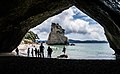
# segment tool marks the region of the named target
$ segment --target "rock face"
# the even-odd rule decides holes
[[[51,31],[48,38],[47,44],[50,45],[57,45],[61,44],[65,45],[68,44],[68,39],[65,35],[64,37],[64,31],[66,30],[62,29],[62,28],[58,23],[56,24],[57,23],[52,23],[51,27]]]
[[[110,46],[115,52],[116,54],[120,54],[120,19],[120,1],[118,0],[7,0],[7,2],[4,0],[0,0],[0,52],[10,52],[15,48],[18,46],[22,39],[29,29],[41,23],[48,18],[52,16],[57,14],[73,5],[74,5],[88,15],[100,23],[100,25],[104,27],[105,33],[106,36],[109,42]]]
[[[27,33],[29,29],[34,27],[41,23],[48,18],[59,13],[73,5],[71,1],[67,0],[10,0],[4,1],[6,0],[0,0],[0,52],[10,52],[16,48],[20,43],[25,34]]]
[[[95,20],[102,26],[103,26],[104,30],[105,30],[105,34],[107,38],[111,48],[115,51],[116,54],[120,54],[120,24],[119,26],[120,22],[119,20],[120,18],[120,1],[118,0],[76,0],[76,6],[81,10],[91,17]]]

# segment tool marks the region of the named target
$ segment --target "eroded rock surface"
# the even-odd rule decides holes
[[[48,38],[47,44],[50,45],[60,45],[60,44],[64,45],[68,44],[68,39],[65,35],[64,37],[65,30],[57,23],[52,23],[51,27],[51,31]]]

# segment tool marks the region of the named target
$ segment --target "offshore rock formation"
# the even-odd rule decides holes
[[[63,28],[59,25],[60,24],[52,23],[51,27],[51,31],[48,38],[47,44],[50,45],[55,45],[64,44],[64,45],[68,44],[68,39],[65,35],[64,37],[64,31],[66,30],[62,29]]]
[[[107,38],[111,48],[115,51],[116,54],[120,54],[120,19],[120,1],[118,0],[7,0],[7,3],[6,0],[0,0],[0,52],[10,52],[19,45],[19,44],[24,36],[30,28],[32,28],[41,23],[48,18],[57,14],[73,5],[74,5],[88,15],[98,22],[99,22],[102,27],[103,25],[104,31],[105,29],[105,34]]]

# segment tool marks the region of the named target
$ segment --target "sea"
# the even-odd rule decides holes
[[[113,49],[110,48],[109,43],[75,43],[75,46],[66,45],[54,45],[50,46],[53,50],[52,54],[52,58],[57,58],[57,56],[59,56],[63,54],[63,52],[62,51],[64,46],[66,47],[66,53],[64,54],[68,55],[68,58],[60,58],[63,59],[77,59],[92,60],[115,60],[116,59],[116,55],[115,57]],[[47,51],[48,45],[47,44],[43,44],[45,48],[44,52],[45,56],[46,59],[47,57]],[[23,55],[27,56],[27,54],[25,50],[24,54],[20,54]],[[30,57],[32,57],[31,55]]]

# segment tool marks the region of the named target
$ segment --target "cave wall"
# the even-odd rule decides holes
[[[0,3],[0,52],[10,52],[17,47],[20,43],[22,39],[26,33],[29,29],[36,26],[41,23],[48,18],[59,13],[73,5],[71,1],[69,0],[10,0],[4,1],[6,0],[1,0]]]
[[[92,18],[96,20],[100,25],[104,27],[105,33],[106,36],[110,44],[110,47],[114,50],[116,54],[120,54],[120,25],[119,27],[120,21],[119,22],[120,16],[120,1],[118,0],[10,0],[4,1],[6,0],[1,0],[0,3],[0,52],[10,52],[19,45],[19,44],[23,37],[30,28],[32,28],[41,23],[48,18],[57,14],[68,8],[73,5],[74,5]]]
[[[76,0],[76,7],[77,7],[85,13],[95,20],[102,26],[103,26],[104,30],[105,30],[105,34],[109,43],[111,48],[115,51],[116,54],[120,54],[120,24],[119,26],[120,22],[119,20],[120,18],[120,1],[116,0]]]

